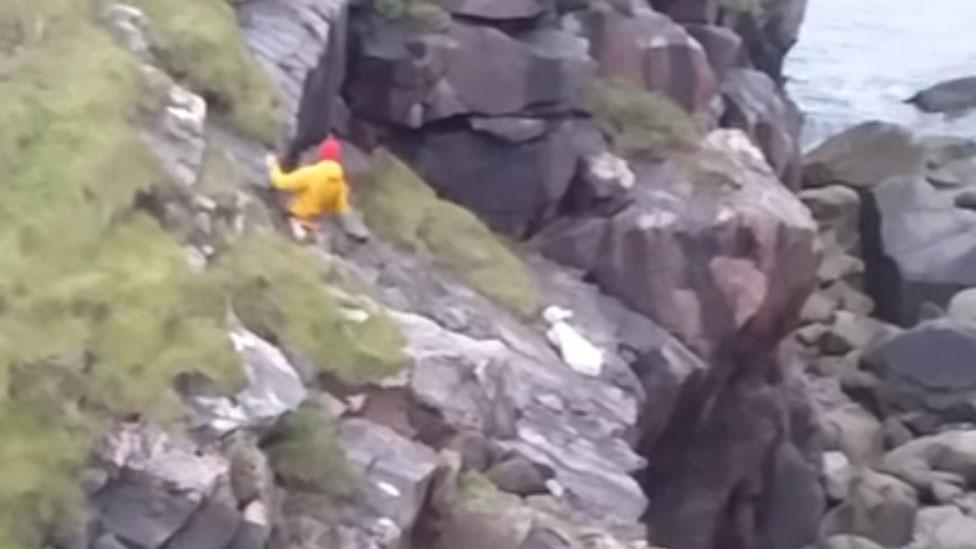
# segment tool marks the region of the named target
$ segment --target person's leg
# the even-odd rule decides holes
[[[300,219],[300,223],[306,235],[303,241],[310,243],[320,243],[320,233],[318,220],[312,219]]]
[[[302,219],[295,217],[289,217],[289,222],[293,237],[299,241],[305,241],[309,236],[307,225]]]

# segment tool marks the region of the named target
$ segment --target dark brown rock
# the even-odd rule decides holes
[[[717,0],[651,0],[651,5],[657,10],[665,13],[677,22],[699,24],[709,24],[715,22],[718,15],[720,2]]]
[[[518,39],[490,26],[453,22],[445,34],[411,35],[398,28],[371,18],[365,18],[354,25],[354,51],[345,87],[345,96],[353,113],[366,119],[412,128],[459,115],[505,116],[543,112],[549,114],[581,109],[584,89],[591,65],[582,42],[576,37],[555,29],[542,29],[520,34]]]
[[[568,120],[549,124],[544,136],[516,145],[507,140],[499,139],[495,133],[487,133],[470,128],[436,129],[399,136],[397,150],[430,184],[447,198],[475,211],[494,229],[520,237],[555,212],[556,207],[567,193],[581,157],[592,149],[593,139],[599,144],[599,137],[589,124],[583,121]]]
[[[763,152],[766,159],[786,185],[794,190],[799,188],[801,176],[801,167],[799,141],[799,125],[795,119],[795,107],[770,78],[761,72],[748,69],[733,69],[728,71],[720,87],[720,91],[725,102],[726,110],[720,122],[723,127],[739,128],[746,132]]]
[[[702,152],[687,163],[700,171],[685,171],[673,164],[636,164],[635,203],[605,219],[594,215],[555,224],[540,235],[539,243],[549,255],[587,271],[606,291],[622,299],[666,328],[703,360],[678,361],[665,368],[651,356],[636,366],[653,408],[647,410],[649,419],[642,446],[650,464],[644,485],[651,498],[650,521],[655,543],[686,549],[747,549],[762,539],[776,547],[801,547],[812,540],[822,500],[816,473],[819,457],[810,452],[814,429],[802,389],[791,393],[781,382],[768,384],[766,374],[777,369],[773,348],[791,328],[813,285],[818,256],[814,223],[797,199],[781,184],[745,135],[733,129],[711,133]],[[777,474],[772,478],[758,474],[771,466]],[[714,455],[735,456],[716,462]]]
[[[745,11],[736,13],[729,12],[724,14],[723,22],[733,28],[742,37],[753,64],[756,68],[766,73],[775,80],[781,80],[783,61],[790,48],[795,44],[806,9],[807,0],[772,0],[764,3],[758,12]]]
[[[721,81],[731,68],[744,66],[748,64],[742,45],[742,39],[733,31],[724,27],[701,24],[690,24],[685,26],[687,31],[704,49],[717,79]]]
[[[703,47],[681,27],[665,16],[646,9],[635,9],[633,16],[628,16],[605,4],[595,3],[590,10],[578,15],[584,34],[590,41],[590,54],[597,61],[601,75],[606,78],[625,81],[652,91],[659,91],[669,96],[690,112],[707,112],[715,96],[716,80]]]
[[[814,242],[816,229],[808,213],[790,192],[781,186],[741,133],[725,131],[712,133],[710,149],[695,161],[700,165],[712,162],[728,179],[724,182],[709,179],[705,173],[686,174],[671,164],[637,164],[636,203],[610,218],[559,223],[540,238],[546,252],[555,258],[586,270],[610,293],[620,297],[673,333],[706,360],[723,352],[725,343],[768,345],[780,339],[788,328],[783,322],[793,322],[811,289],[819,258]],[[751,254],[742,255],[742,237],[753,242]],[[707,267],[703,270],[690,271],[691,265]],[[694,192],[710,185],[709,192]],[[634,257],[646,258],[635,264]]]

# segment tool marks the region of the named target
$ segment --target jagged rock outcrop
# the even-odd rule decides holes
[[[645,430],[644,451],[651,458],[646,483],[652,499],[651,524],[661,544],[685,547],[750,547],[759,542],[785,547],[808,542],[822,501],[809,450],[810,417],[781,385],[768,385],[763,377],[778,369],[772,351],[790,325],[811,288],[818,258],[813,220],[796,199],[781,186],[760,155],[740,132],[714,132],[692,164],[702,171],[687,173],[672,165],[636,165],[637,180],[631,205],[605,218],[595,214],[557,223],[539,236],[541,248],[556,259],[581,267],[607,291],[627,301],[681,339],[702,361],[691,370],[643,371],[650,401],[668,403],[663,412],[669,419],[662,431]],[[778,491],[789,485],[793,508],[780,507],[788,513],[745,527],[724,522],[729,515],[763,513],[735,497],[745,488],[776,502]],[[738,456],[733,463],[714,464],[709,457],[718,454]],[[771,461],[776,476],[761,478],[755,476]],[[688,471],[714,468],[714,475],[691,475]],[[691,265],[709,265],[704,273]],[[635,266],[634,257],[646,258]]]
[[[733,29],[742,37],[753,66],[777,80],[781,78],[783,61],[790,48],[795,44],[806,9],[807,0],[777,0],[759,3],[745,2],[732,6],[719,0],[651,0],[654,8],[667,14],[676,21],[686,24],[711,24],[720,23]]]
[[[589,40],[589,53],[598,64],[602,77],[622,80],[647,89],[664,93],[690,112],[709,113],[715,98],[716,80],[705,51],[700,44],[670,18],[646,8],[635,5],[630,13],[624,13],[611,5],[596,3],[592,8],[575,15],[583,36]]]
[[[345,4],[340,0],[298,0],[300,1],[243,2],[237,7],[242,33],[255,57],[267,71],[278,88],[290,123],[297,119],[306,79],[318,66],[328,46],[330,33],[335,28],[331,23]]]
[[[783,93],[769,77],[757,71],[745,69],[733,69],[726,72],[720,88],[726,107],[720,123],[724,127],[738,128],[743,130],[762,151],[767,161],[785,185],[794,190],[799,188],[801,176],[799,137],[801,123],[798,108]]]
[[[815,271],[819,257],[814,243],[816,228],[807,211],[777,180],[759,154],[739,132],[721,131],[710,134],[703,151],[686,162],[693,168],[686,172],[674,163],[635,165],[637,177],[631,205],[608,218],[597,214],[560,222],[545,232],[539,239],[544,250],[551,256],[584,269],[605,288],[659,322],[707,360],[725,353],[728,345],[754,341],[762,348],[769,348],[782,335],[778,323],[795,315],[813,281],[808,272]],[[704,262],[710,271],[699,277],[689,276],[690,264]],[[715,242],[704,257],[698,257],[701,242]],[[788,269],[797,276],[777,276],[777,269]],[[634,254],[647,258],[644,265],[633,264]],[[741,238],[747,238],[756,244],[743,248]]]
[[[721,26],[702,24],[686,24],[685,29],[704,49],[716,78],[721,83],[730,69],[748,66],[748,63],[741,39],[733,30]]]
[[[732,14],[727,14],[726,24],[730,25],[742,38],[755,67],[766,73],[775,80],[781,81],[783,64],[786,55],[792,46],[796,43],[806,10],[807,0],[775,0],[759,3],[759,9],[747,10]]]
[[[600,153],[605,146],[602,138],[590,122],[573,119],[555,121],[527,118],[471,118],[466,127],[424,130],[395,137],[395,148],[445,196],[478,212],[494,229],[515,235],[526,235],[537,229],[543,220],[552,218],[569,191],[578,168],[584,157]]]

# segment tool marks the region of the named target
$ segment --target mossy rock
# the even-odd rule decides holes
[[[457,512],[495,514],[501,510],[519,504],[519,498],[510,494],[503,493],[486,477],[479,472],[467,471],[458,478],[458,486],[454,507]]]
[[[81,500],[74,479],[102,425],[112,417],[136,414],[162,420],[175,418],[183,411],[171,386],[176,373],[198,369],[229,392],[241,387],[244,374],[226,336],[226,307],[219,286],[189,270],[183,250],[153,219],[132,208],[138,193],[166,181],[160,165],[143,144],[140,129],[146,82],[137,62],[94,23],[95,2],[72,0],[0,0],[0,27],[31,29],[14,70],[0,77],[0,165],[5,166],[0,193],[0,363],[0,522],[0,548],[33,549],[42,545],[43,532]]]
[[[452,19],[450,14],[441,4],[440,0],[372,0],[372,10],[378,15],[388,21],[403,21],[412,30],[419,33],[433,33],[444,32],[449,28]]]
[[[114,418],[137,416],[164,423],[181,418],[184,411],[172,384],[179,374],[192,371],[206,376],[220,392],[231,393],[243,386],[243,370],[227,336],[227,307],[249,284],[271,282],[278,284],[254,303],[284,316],[284,322],[264,321],[283,332],[281,339],[308,353],[317,363],[355,380],[387,375],[401,367],[403,339],[393,322],[377,311],[365,323],[347,321],[342,307],[368,308],[368,303],[328,293],[321,262],[280,237],[261,242],[245,238],[239,251],[225,254],[234,269],[195,273],[179,243],[137,205],[140,193],[173,184],[144,143],[141,127],[147,106],[147,85],[138,62],[93,21],[99,2],[80,0],[0,0],[0,28],[37,29],[19,50],[14,72],[0,74],[0,163],[4,168],[0,197],[0,450],[0,548],[34,549],[43,545],[44,532],[81,502],[75,479],[101,429]],[[200,26],[187,30],[189,59],[209,61],[207,46],[198,50],[189,36],[201,32],[214,41],[233,29],[233,14],[220,2],[146,2],[140,3],[149,10],[169,10],[157,20],[175,34],[180,25]],[[223,68],[212,72],[204,67],[198,75],[216,78],[237,104],[258,108],[268,103],[246,85],[239,89]],[[233,175],[219,157],[209,158],[202,186],[205,192],[221,192]],[[221,31],[209,36],[204,12],[222,15]],[[231,66],[246,58],[240,48],[228,50],[238,61],[213,61]]]
[[[589,96],[590,109],[593,115],[612,136],[615,153],[625,157],[649,155],[660,158],[673,151],[685,151],[694,149],[700,139],[700,133],[693,118],[679,105],[665,95],[658,92],[648,92],[635,85],[620,81],[598,80],[593,83]]]
[[[364,298],[345,295],[334,287],[336,282],[328,265],[310,251],[273,232],[257,230],[244,237],[218,262],[217,271],[230,298],[234,312],[249,329],[309,358],[321,372],[332,374],[350,383],[361,383],[376,380],[396,374],[405,364],[404,348],[405,340],[397,325],[377,306]],[[369,316],[364,320],[355,318],[349,311],[363,311]]]
[[[438,198],[428,185],[403,163],[387,151],[382,150],[374,154],[368,171],[361,180],[354,183],[354,201],[363,212],[367,224],[380,236],[411,251],[429,255],[435,262],[453,273],[476,290],[524,317],[530,317],[538,311],[540,300],[537,285],[530,271],[516,254],[510,250],[474,215],[460,206]]]
[[[299,408],[282,419],[264,448],[272,469],[285,485],[293,489],[325,495],[334,499],[347,499],[357,495],[361,480],[348,462],[340,442],[336,420],[321,406],[312,402],[305,402]]]
[[[766,11],[766,7],[763,0],[719,0],[719,5],[723,8],[735,13],[746,14],[750,14],[757,17],[763,17]]]
[[[280,109],[278,96],[268,77],[250,54],[240,34],[234,10],[226,0],[131,0],[132,4],[142,8],[149,18],[153,32],[159,44],[159,55],[169,73],[186,81],[189,87],[205,97],[213,111],[226,117],[235,128],[249,136],[273,145],[283,129],[283,114]]]

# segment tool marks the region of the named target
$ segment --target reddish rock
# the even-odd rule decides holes
[[[720,89],[727,108],[721,120],[722,126],[742,129],[762,151],[767,161],[789,188],[797,190],[801,182],[802,165],[799,141],[800,126],[799,113],[791,102],[768,76],[758,71],[747,69],[733,69],[728,71]]]
[[[682,28],[666,16],[647,9],[635,9],[632,16],[626,15],[607,5],[599,4],[578,16],[585,36],[590,40],[590,53],[597,62],[601,73],[606,78],[623,80],[650,90],[665,93],[690,112],[706,112],[715,96],[716,80],[705,52],[701,45]]]
[[[751,549],[756,547],[793,548],[813,543],[824,500],[819,482],[812,416],[803,388],[784,376],[784,364],[775,349],[796,321],[800,309],[814,285],[819,256],[816,227],[808,211],[780,182],[741,130],[722,130],[711,133],[701,152],[684,164],[696,167],[690,173],[674,163],[635,165],[637,180],[631,205],[609,216],[592,215],[555,224],[538,238],[539,245],[554,258],[585,270],[603,289],[653,319],[701,359],[667,363],[663,358],[676,356],[674,349],[643,357],[635,367],[647,393],[646,418],[641,449],[650,464],[643,483],[651,501],[649,520],[655,544],[686,549]]]
[[[741,38],[732,30],[717,26],[698,24],[690,24],[685,27],[688,33],[704,48],[716,77],[721,81],[728,70],[734,67],[748,66],[748,60],[744,51]]]

